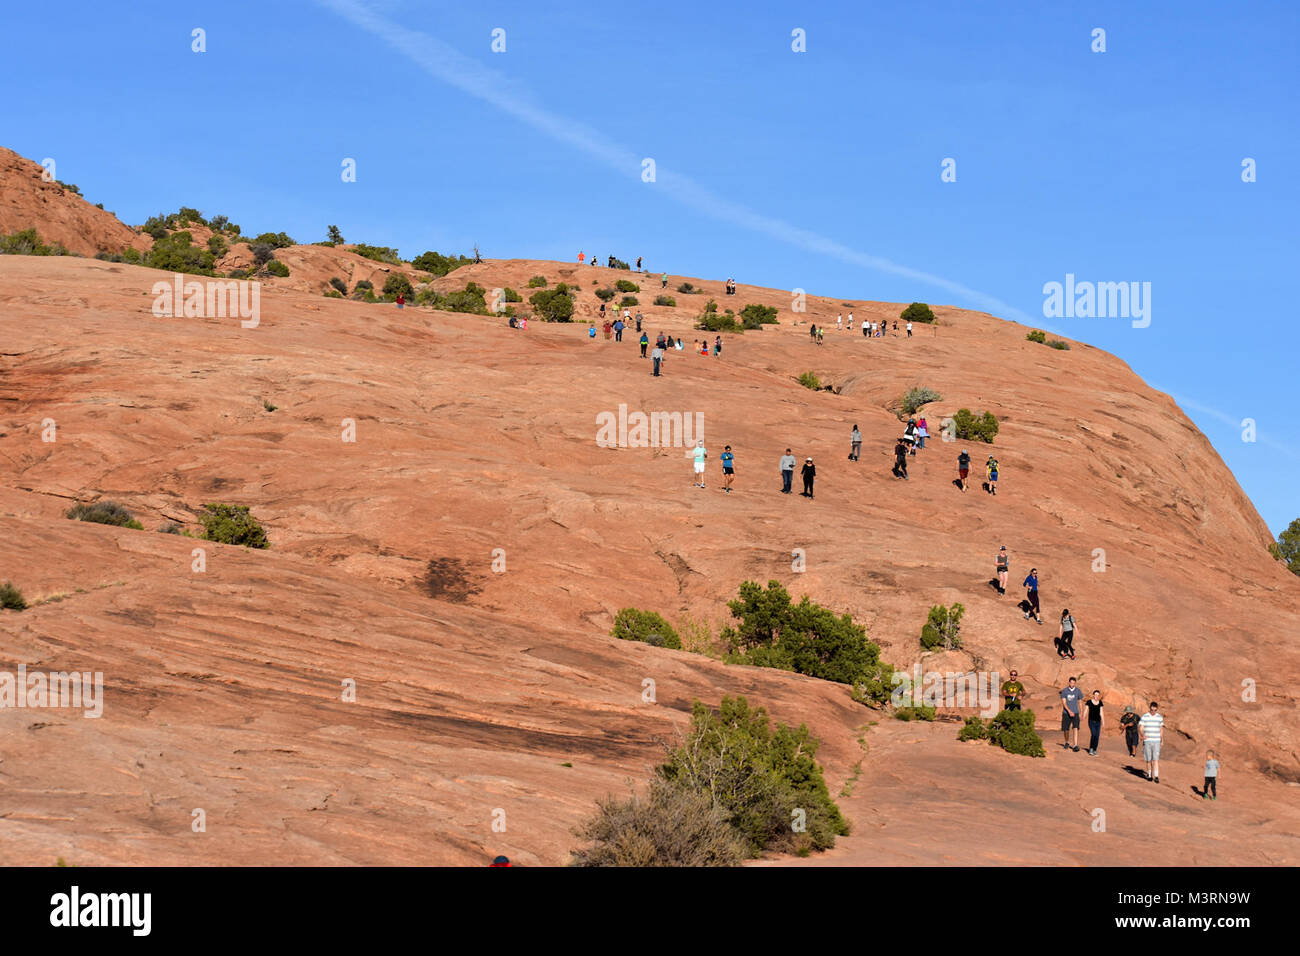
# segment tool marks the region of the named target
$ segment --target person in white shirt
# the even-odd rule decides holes
[[[696,445],[692,452],[693,464],[693,470],[695,478],[695,485],[701,488],[705,488],[704,479],[705,466],[707,455],[703,440],[698,440]]]
[[[1139,722],[1139,731],[1143,748],[1143,756],[1146,763],[1148,779],[1158,784],[1159,780],[1159,759],[1164,717],[1158,713],[1158,704],[1152,700],[1149,706],[1149,712],[1143,715]]]

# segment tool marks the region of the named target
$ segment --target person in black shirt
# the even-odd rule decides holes
[[[893,475],[897,478],[908,479],[907,468],[907,464],[908,446],[902,437],[897,441],[894,451],[895,461],[893,469]]]
[[[812,499],[814,496],[813,491],[815,475],[815,468],[812,457],[807,457],[801,472],[804,486],[804,490],[801,494]]]
[[[1090,740],[1088,752],[1091,756],[1097,754],[1103,723],[1103,704],[1100,690],[1094,690],[1091,699],[1084,702],[1087,709],[1087,718],[1090,734]]]
[[[958,469],[960,489],[965,493],[966,487],[966,481],[969,475],[970,463],[971,460],[967,450],[963,449],[958,458]]]

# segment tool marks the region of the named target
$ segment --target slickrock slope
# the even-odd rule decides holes
[[[1295,862],[1300,745],[1294,717],[1300,658],[1294,643],[1300,584],[1266,554],[1267,530],[1214,451],[1168,397],[1150,390],[1118,359],[1080,344],[1063,353],[1024,341],[1024,328],[977,313],[939,307],[940,326],[881,341],[830,331],[819,348],[793,319],[831,322],[848,300],[810,298],[808,315],[790,316],[788,294],[744,285],[727,301],[718,281],[689,279],[723,304],[777,304],[783,325],[725,338],[721,359],[674,352],[657,380],[633,342],[590,341],[579,324],[509,329],[503,320],[333,300],[274,279],[263,286],[261,323],[153,316],[153,270],[86,260],[0,257],[0,486],[0,579],[12,579],[37,607],[0,614],[0,667],[103,669],[106,711],[98,721],[58,711],[0,711],[0,834],[15,862],[477,863],[499,851],[530,863],[563,863],[575,825],[598,797],[644,779],[692,701],[742,691],[786,723],[804,721],[822,741],[828,780],[857,829],[821,862]],[[935,670],[1018,668],[1028,680],[1050,755],[1037,761],[955,741],[957,724],[902,725],[850,702],[844,687],[608,639],[613,612],[630,605],[721,626],[742,579],[774,580],[865,623],[891,663],[911,667],[930,604],[965,603],[965,651],[925,658]],[[903,484],[888,474],[898,395],[917,382],[944,395],[925,411],[933,429],[959,406],[998,415],[999,497],[954,488],[956,445],[933,440]],[[1160,788],[1134,777],[1113,731],[1096,759],[1059,750],[1054,695],[1069,674],[1105,691],[1112,723],[1125,703],[1160,699],[1168,736]],[[596,417],[619,409],[701,413],[711,458],[707,490],[694,489],[683,449],[597,447]],[[193,540],[154,533],[168,519],[188,523],[208,500],[250,505],[273,541],[265,553],[207,544],[207,571],[191,571]],[[434,284],[524,288],[530,275],[579,282],[579,319],[595,315],[594,289],[629,273],[520,259],[463,267]],[[998,545],[1010,548],[1013,584],[1038,566],[1047,625],[1032,624],[988,586]],[[649,330],[685,335],[706,297],[675,293],[676,308],[651,307],[658,278],[634,275]],[[778,495],[777,457],[787,446],[818,461],[817,499]],[[61,516],[74,499],[124,502],[147,531],[76,524]],[[1225,755],[1224,795],[1212,805],[1191,796],[1207,746]],[[1059,662],[1050,643],[1063,604],[1078,618],[1077,661]],[[721,494],[716,459],[724,443],[737,452],[737,492]],[[855,319],[898,316],[899,304],[853,302]],[[812,393],[793,380],[808,369],[840,390]],[[854,422],[865,435],[861,462],[845,461]],[[1091,832],[1093,809],[1107,809],[1108,833]],[[189,831],[193,809],[207,810],[207,833]],[[357,703],[339,699],[343,679],[357,680]],[[791,571],[793,549],[805,549],[807,572]],[[57,442],[41,441],[44,419],[57,423]],[[655,681],[657,704],[642,702],[644,679]],[[494,809],[506,811],[506,833],[491,830]]]

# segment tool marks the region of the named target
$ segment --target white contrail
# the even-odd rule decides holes
[[[582,123],[563,117],[533,102],[531,96],[498,71],[485,67],[431,36],[390,20],[356,0],[316,0],[324,6],[388,43],[430,75],[490,104],[559,141],[575,147],[624,176],[640,176],[642,157],[613,144],[608,137]],[[818,254],[830,256],[853,265],[897,275],[944,289],[975,303],[989,312],[1043,329],[1042,321],[996,298],[952,280],[853,249],[814,232],[756,212],[718,196],[684,175],[657,168],[655,185],[680,202],[706,214]]]
[[[1170,392],[1170,397],[1174,399],[1176,403],[1185,409],[1190,409],[1218,421],[1229,429],[1240,433],[1243,427],[1243,419],[1235,418],[1220,410],[1205,405],[1189,398]],[[1281,453],[1294,460],[1300,460],[1300,454],[1290,447],[1271,438],[1264,434],[1260,434],[1257,426],[1256,431],[1256,439],[1259,443]]]

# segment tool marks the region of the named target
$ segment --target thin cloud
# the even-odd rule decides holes
[[[562,116],[536,103],[529,93],[505,75],[480,64],[433,37],[388,19],[356,0],[316,0],[325,7],[386,42],[428,74],[490,104],[556,140],[574,147],[623,176],[640,175],[643,157],[618,146],[594,128]],[[821,255],[830,256],[853,265],[895,275],[946,290],[988,311],[1036,327],[1042,327],[1041,318],[1035,318],[993,296],[944,277],[903,265],[885,258],[855,250],[829,238],[777,218],[766,216],[719,196],[683,174],[657,168],[654,187],[699,212]]]

